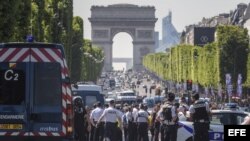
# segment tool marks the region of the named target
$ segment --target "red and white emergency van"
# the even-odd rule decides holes
[[[0,46],[0,141],[69,141],[73,139],[73,120],[72,101],[71,88],[69,80],[69,75],[64,53],[63,46],[59,44],[37,43],[1,43]]]

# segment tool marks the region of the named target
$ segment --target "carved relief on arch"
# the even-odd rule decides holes
[[[143,39],[149,39],[153,38],[153,31],[151,30],[138,30],[137,33],[137,37]]]
[[[135,37],[134,39],[135,35],[135,28],[111,28],[111,39],[113,39],[113,38],[117,33],[121,32],[125,32],[129,34],[132,38],[134,41]]]
[[[93,30],[93,37],[96,38],[108,38],[109,36],[109,31],[107,30]]]

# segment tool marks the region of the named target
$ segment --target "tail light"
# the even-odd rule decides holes
[[[72,104],[67,104],[66,110],[67,114],[66,116],[67,118],[67,135],[72,135],[73,131],[73,109]]]

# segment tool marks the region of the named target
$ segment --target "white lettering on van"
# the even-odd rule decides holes
[[[50,131],[55,132],[59,131],[58,127],[52,127],[48,126],[50,127],[40,127],[40,129],[38,130],[45,132],[49,132]]]
[[[14,71],[12,70],[7,70],[4,74],[4,76],[5,80],[9,81],[14,80],[14,81],[18,81],[19,74],[18,73],[14,73]]]
[[[0,119],[24,119],[24,115],[0,115]]]

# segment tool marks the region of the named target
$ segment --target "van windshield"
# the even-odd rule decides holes
[[[57,106],[61,105],[61,69],[60,64],[55,62],[51,63],[52,62],[46,63],[42,62],[44,63],[35,63],[34,66],[34,96],[35,94],[34,100],[34,104],[37,106]]]
[[[25,98],[25,82],[26,64],[24,63],[0,63],[0,105],[19,105],[24,104]]]
[[[94,104],[95,103],[103,97],[100,93],[99,91],[89,91],[85,90],[83,91],[75,91],[74,94],[77,95],[81,96],[84,100],[84,105],[87,106],[92,107]]]

